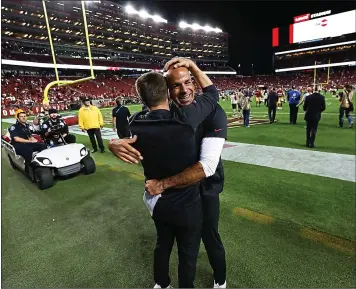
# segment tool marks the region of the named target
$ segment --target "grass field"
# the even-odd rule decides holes
[[[94,155],[98,171],[92,176],[80,175],[70,179],[58,181],[54,187],[41,192],[21,174],[12,170],[2,155],[2,287],[53,288],[57,287],[120,288],[153,287],[152,265],[155,242],[155,227],[142,200],[143,178],[141,166],[124,164],[109,153]],[[232,162],[224,161],[226,177],[225,189],[221,196],[220,232],[226,248],[227,260],[228,287],[337,287],[350,288],[355,286],[355,183],[333,179]],[[297,126],[288,125],[288,110],[285,106],[282,111],[277,112],[278,124],[229,129],[229,141],[299,148],[304,148],[304,123],[300,114]],[[355,154],[355,129],[338,129],[337,103],[328,98],[329,105],[320,125],[316,145],[318,150],[349,154]],[[204,246],[201,246],[196,277],[196,287],[212,287],[212,277]],[[175,250],[171,260],[172,285],[177,287],[177,258]],[[267,109],[252,107],[252,115],[264,117]],[[90,146],[87,136],[77,136],[78,141]],[[103,114],[106,119],[110,119],[110,109],[104,109]],[[230,103],[222,103],[229,115]],[[137,106],[131,108],[132,112],[141,108]]]
[[[284,104],[282,110],[278,110],[276,118],[278,122],[271,125],[260,124],[246,128],[241,127],[228,129],[228,141],[256,144],[303,149],[305,149],[305,124],[303,111],[301,106],[299,110],[297,125],[289,125],[289,108],[288,104]],[[316,141],[316,146],[315,150],[345,154],[356,154],[355,139],[355,129],[349,129],[346,118],[344,118],[344,128],[338,128],[339,102],[331,95],[327,93],[326,100],[327,106],[325,111],[322,115],[322,119],[319,124]],[[267,108],[263,106],[259,107],[255,107],[255,102],[252,102],[251,115],[253,118],[268,119]],[[220,101],[220,105],[224,108],[228,116],[231,116],[232,112],[231,106],[229,101]],[[103,109],[103,115],[107,122],[111,124],[111,109]],[[141,109],[141,105],[131,105],[129,111],[135,112]]]

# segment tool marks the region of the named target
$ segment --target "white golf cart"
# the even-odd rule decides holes
[[[42,190],[52,187],[54,185],[56,176],[62,177],[72,175],[82,171],[85,175],[93,174],[96,170],[96,166],[94,161],[90,154],[89,150],[82,144],[66,144],[64,138],[60,135],[61,143],[60,145],[46,149],[40,152],[33,153],[31,164],[25,167],[25,161],[23,157],[17,154],[8,136],[3,136],[1,142],[2,147],[4,148],[8,157],[10,164],[13,169],[18,169],[28,175],[32,182],[36,182],[39,188]]]

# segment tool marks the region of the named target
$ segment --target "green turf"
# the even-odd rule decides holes
[[[305,124],[303,111],[301,106],[299,110],[297,125],[293,125],[289,124],[289,108],[288,104],[284,104],[282,110],[278,110],[276,118],[278,122],[274,124],[269,124],[255,125],[248,128],[238,127],[240,128],[232,128],[228,130],[228,141],[275,146],[301,149],[305,149]],[[315,150],[345,154],[356,154],[355,137],[355,129],[349,129],[346,118],[344,118],[344,128],[337,128],[338,124],[338,120],[339,102],[331,95],[327,93],[326,98],[327,107],[319,124],[316,140],[316,146]],[[268,119],[268,112],[265,106],[256,107],[253,99],[251,110],[251,118]],[[231,117],[232,111],[230,101],[220,101],[220,104],[224,109],[229,117]],[[103,109],[103,115],[108,127],[111,127],[111,108],[109,109]],[[131,112],[135,112],[141,109],[140,105],[129,106]]]
[[[2,287],[78,287],[153,287],[152,262],[155,239],[154,225],[142,200],[143,179],[140,166],[123,164],[109,153],[93,155],[98,165],[96,174],[92,176],[80,175],[67,180],[60,181],[51,189],[40,191],[21,174],[12,170],[3,157],[2,168]],[[354,225],[355,207],[354,183],[290,172],[224,161],[226,174],[226,186],[221,198],[221,212],[220,231],[226,247],[228,268],[228,287],[354,287],[355,256],[304,238],[299,234],[304,225],[353,240],[355,229]],[[203,245],[199,257],[196,280],[196,287],[212,287],[211,271]],[[275,217],[273,224],[261,224],[232,213],[235,206]],[[171,263],[173,286],[177,286],[177,259],[174,253]],[[78,135],[78,140],[89,146],[88,137]]]

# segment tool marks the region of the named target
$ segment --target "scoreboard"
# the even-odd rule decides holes
[[[330,67],[335,66],[356,65],[356,10],[352,10],[345,12],[335,14],[331,14],[331,10],[328,10],[312,14],[311,13],[300,15],[294,17],[294,23],[288,26],[272,29],[272,45],[274,48],[273,64],[276,72],[281,72],[303,70],[314,68]]]
[[[272,31],[272,46],[277,47],[306,42],[310,42],[349,34],[356,33],[356,10],[349,11],[332,15],[327,14],[331,14],[331,10],[326,11],[313,14],[307,14],[296,16],[294,18],[294,23],[289,25],[289,27],[273,28]]]

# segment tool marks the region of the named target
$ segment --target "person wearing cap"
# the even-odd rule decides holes
[[[42,132],[48,142],[53,141],[54,145],[59,145],[62,141],[62,139],[58,136],[61,134],[66,143],[75,143],[77,138],[73,135],[69,134],[69,130],[68,126],[59,114],[57,110],[52,108],[53,109],[49,109],[48,114],[49,112],[49,118],[43,123],[42,128]]]
[[[100,129],[104,127],[104,123],[102,115],[99,109],[95,106],[91,104],[89,98],[85,98],[81,101],[83,101],[83,107],[80,108],[78,115],[78,121],[80,129],[84,132],[87,132],[91,143],[93,148],[92,153],[98,152],[98,145],[102,153],[106,152],[105,151]],[[95,139],[96,136],[96,141]],[[97,139],[97,144],[96,142]]]

